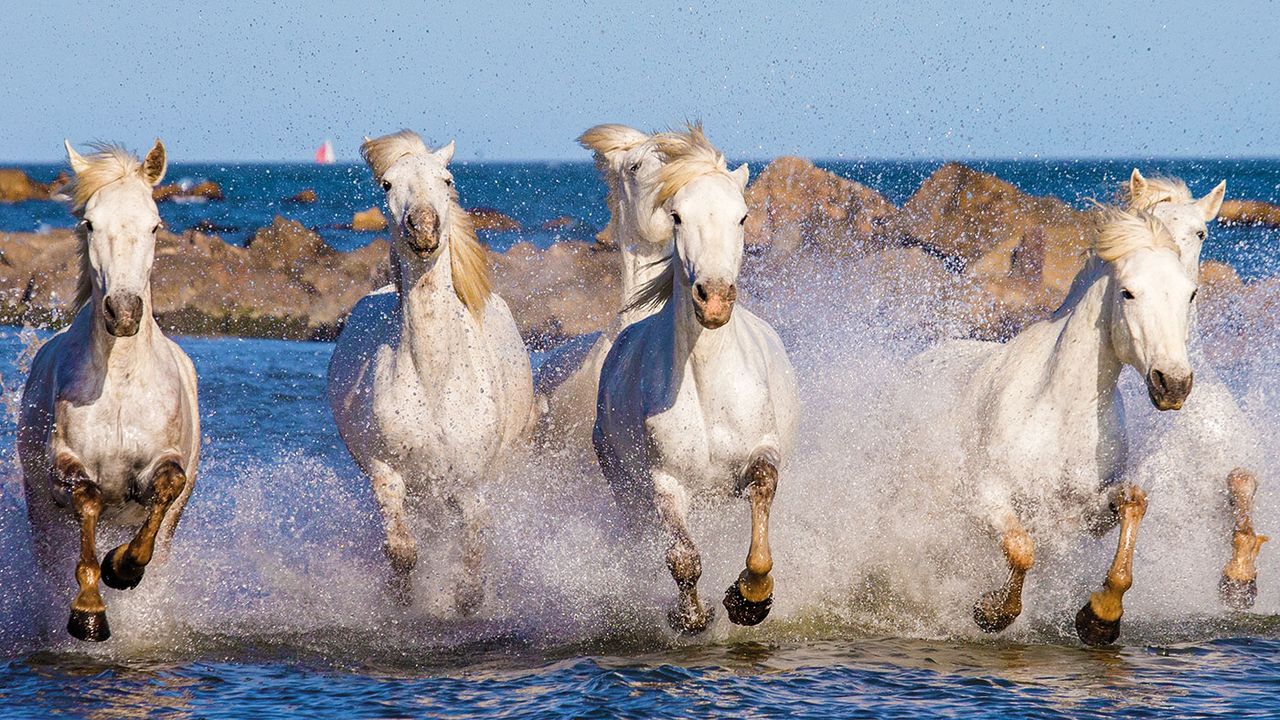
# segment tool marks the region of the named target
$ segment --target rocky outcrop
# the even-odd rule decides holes
[[[819,169],[810,161],[795,157],[782,157],[770,163],[747,189],[746,198],[749,209],[745,230],[747,246],[758,249],[767,246],[791,250],[804,246],[844,257],[859,257],[886,247],[881,236],[883,229],[897,209],[879,193],[863,185]]]
[[[284,202],[295,204],[315,204],[318,200],[317,192],[313,189],[308,188],[302,190],[290,197],[285,199]]]
[[[1258,225],[1275,228],[1280,228],[1280,205],[1254,200],[1224,200],[1218,216],[1219,222],[1229,225]]]
[[[50,183],[39,183],[28,176],[24,171],[14,168],[0,168],[0,203],[14,203],[35,200],[49,200],[56,191],[68,182],[67,174],[63,173]]]
[[[476,230],[497,231],[518,231],[522,227],[519,222],[495,209],[487,207],[478,207],[468,210]]]
[[[494,286],[510,306],[524,337],[534,347],[550,347],[566,337],[601,330],[612,320],[618,308],[620,293],[620,256],[617,251],[604,248],[592,243],[565,240],[542,250],[527,242],[518,243],[505,253],[494,255]]]
[[[379,208],[372,207],[363,211],[359,211],[354,214],[350,228],[353,230],[363,232],[380,232],[386,230],[387,226],[387,221],[385,216]]]
[[[153,198],[156,202],[207,201],[220,201],[224,199],[223,191],[219,184],[209,179],[189,186],[173,183],[155,187],[152,192]]]

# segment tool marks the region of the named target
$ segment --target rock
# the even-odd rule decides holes
[[[284,202],[298,204],[312,204],[318,202],[318,197],[315,189],[304,189],[292,196],[284,200]]]
[[[745,230],[747,246],[756,248],[780,243],[790,249],[799,242],[840,256],[857,257],[885,248],[881,231],[897,209],[880,194],[868,187],[817,168],[810,161],[795,157],[782,157],[771,162],[749,186],[746,195],[749,210]]]
[[[65,173],[60,174],[53,182],[46,184],[34,181],[22,170],[14,168],[0,168],[0,203],[13,203],[34,200],[49,200],[54,192],[66,184],[68,179]]]
[[[336,253],[318,234],[295,221],[276,216],[271,226],[258,229],[245,245],[253,257],[272,268],[297,270],[298,266],[308,264],[331,257]]]
[[[190,229],[197,232],[209,234],[235,233],[240,231],[240,228],[235,226],[222,225],[208,218],[204,218],[192,225]]]
[[[490,231],[519,231],[522,226],[514,219],[493,208],[485,207],[477,207],[467,211],[471,216],[475,229]]]
[[[379,208],[372,207],[367,210],[356,212],[353,217],[350,229],[361,232],[380,232],[386,230],[387,226],[387,221],[385,216]]]
[[[546,221],[541,224],[541,229],[545,231],[552,231],[569,228],[576,227],[582,224],[581,221],[569,216],[561,216]]]
[[[175,183],[155,187],[152,192],[155,202],[177,201],[219,201],[224,199],[223,191],[215,181],[205,180],[188,187]]]
[[[541,251],[528,242],[517,243],[504,254],[494,254],[494,287],[509,305],[527,343],[536,348],[547,348],[568,337],[603,329],[615,316],[620,300],[620,254],[587,242],[563,241]]]
[[[1218,217],[1219,222],[1228,225],[1258,225],[1275,228],[1280,228],[1280,206],[1257,200],[1225,200],[1222,205]]]

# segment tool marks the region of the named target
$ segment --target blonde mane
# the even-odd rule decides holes
[[[492,291],[488,253],[484,245],[478,240],[471,217],[460,205],[456,188],[450,188],[451,220],[448,235],[451,277],[457,297],[477,320],[482,320]],[[432,152],[415,132],[406,129],[393,134],[363,141],[360,152],[379,181],[388,168],[402,157],[413,154],[428,154]]]
[[[60,197],[70,202],[72,214],[80,217],[90,198],[105,186],[135,175],[145,182],[142,162],[130,152],[117,145],[102,143],[92,143],[93,152],[82,157],[85,164],[59,192]],[[92,269],[88,255],[88,232],[82,228],[77,228],[76,233],[79,270],[76,291],[72,304],[72,313],[77,312],[87,304],[92,295]]]
[[[1177,178],[1169,177],[1151,177],[1144,179],[1143,187],[1136,195],[1133,191],[1131,182],[1122,185],[1121,196],[1122,203],[1130,209],[1146,211],[1163,202],[1188,203],[1193,201],[1193,197],[1189,189],[1183,181]]]
[[[1155,249],[1164,248],[1172,251],[1181,258],[1180,249],[1162,222],[1147,212],[1140,210],[1122,210],[1114,208],[1104,208],[1102,215],[1102,224],[1093,246],[1093,252],[1102,260],[1109,263],[1114,262],[1140,249]]]
[[[686,132],[671,131],[658,134],[653,138],[659,151],[665,158],[660,177],[660,187],[655,202],[661,206],[692,181],[705,175],[720,173],[729,175],[726,158],[706,138],[700,123],[689,124]],[[661,307],[673,296],[676,267],[680,261],[677,249],[671,255],[654,263],[667,265],[666,270],[638,288],[621,312],[655,309]]]

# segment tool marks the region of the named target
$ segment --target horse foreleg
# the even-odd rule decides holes
[[[458,584],[455,597],[455,608],[460,615],[467,616],[473,615],[483,604],[485,596],[483,566],[486,537],[489,526],[489,519],[486,505],[480,497],[472,494],[466,497],[458,499],[457,503],[462,515],[462,533],[461,544],[463,573]]]
[[[1236,468],[1227,477],[1228,498],[1234,521],[1232,544],[1233,553],[1223,570],[1219,585],[1220,596],[1225,605],[1236,610],[1246,610],[1253,606],[1257,592],[1256,579],[1257,575],[1256,560],[1262,545],[1270,538],[1255,533],[1252,522],[1253,501],[1258,482],[1254,474],[1242,468]]]
[[[1015,517],[1010,517],[1001,538],[1002,547],[1009,569],[1009,575],[1002,587],[986,594],[975,603],[973,613],[974,621],[983,632],[993,633],[1002,631],[1015,621],[1022,611],[1022,595],[1025,577],[1035,560],[1035,545],[1032,538]]]
[[[132,589],[138,585],[144,575],[146,567],[152,560],[158,534],[168,511],[182,493],[186,485],[186,475],[177,461],[168,460],[161,463],[154,473],[152,479],[152,495],[148,517],[132,540],[115,548],[107,555],[102,564],[102,580],[107,586],[120,590]]]
[[[1130,484],[1120,490],[1114,502],[1119,517],[1120,527],[1116,553],[1101,590],[1093,593],[1088,601],[1077,614],[1075,622],[1078,635],[1083,642],[1090,645],[1110,644],[1118,638],[1123,610],[1122,600],[1124,593],[1132,586],[1132,561],[1138,528],[1146,510],[1147,502],[1145,492]]]
[[[702,571],[699,551],[693,541],[686,522],[687,496],[683,488],[675,478],[662,473],[654,473],[654,479],[656,504],[660,520],[671,540],[667,553],[667,563],[678,590],[677,606],[668,612],[668,622],[674,630],[692,635],[699,634],[707,628],[713,617],[712,610],[701,603],[697,593],[697,585]]]
[[[402,476],[385,463],[374,461],[371,476],[373,491],[383,518],[386,537],[384,551],[389,561],[392,572],[391,592],[399,603],[409,605],[412,599],[410,575],[417,562],[416,541],[408,529],[405,519],[406,486]]]
[[[723,602],[730,620],[736,624],[750,626],[762,622],[770,613],[774,583],[771,573],[773,565],[768,537],[769,514],[776,492],[778,479],[777,456],[771,451],[755,453],[741,477],[739,486],[747,496],[751,504],[752,526],[751,539],[745,567],[739,577],[726,591]]]
[[[54,468],[57,481],[69,487],[72,506],[80,526],[81,540],[80,555],[75,572],[79,590],[72,602],[67,627],[68,633],[79,640],[95,642],[105,641],[110,635],[104,603],[98,587],[101,571],[96,555],[96,524],[102,509],[101,491],[89,478],[83,465],[77,460],[63,456],[58,458]]]

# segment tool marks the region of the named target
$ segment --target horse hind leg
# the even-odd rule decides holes
[[[187,484],[186,474],[176,460],[166,460],[157,467],[152,476],[152,494],[148,517],[130,542],[118,546],[108,553],[102,564],[102,580],[107,586],[119,590],[131,589],[137,586],[143,577],[147,566],[153,558],[158,534],[169,510],[181,495]]]
[[[732,622],[739,625],[752,626],[761,623],[771,611],[774,583],[771,573],[773,565],[768,536],[769,516],[778,481],[778,457],[772,450],[754,453],[740,479],[739,492],[747,496],[751,504],[752,526],[751,538],[745,568],[734,583],[726,590],[723,603]]]
[[[1016,518],[1012,518],[1002,534],[1002,547],[1009,569],[1009,574],[1003,586],[986,594],[975,603],[973,610],[974,621],[982,631],[989,633],[1000,632],[1013,623],[1022,611],[1022,596],[1025,578],[1035,559],[1035,545],[1033,539]]]
[[[1120,489],[1115,500],[1120,526],[1116,553],[1101,590],[1092,593],[1089,600],[1076,615],[1075,623],[1077,634],[1083,642],[1089,645],[1103,645],[1113,643],[1119,636],[1121,618],[1123,614],[1123,595],[1132,586],[1132,562],[1138,528],[1146,511],[1147,501],[1145,493],[1135,486],[1129,485]]]
[[[1227,477],[1228,499],[1234,522],[1232,541],[1233,554],[1223,570],[1219,585],[1220,598],[1225,605],[1234,610],[1246,610],[1252,607],[1256,599],[1257,589],[1256,579],[1257,575],[1256,560],[1262,545],[1270,538],[1255,533],[1252,522],[1253,502],[1258,483],[1255,474],[1242,468],[1236,468]]]
[[[686,523],[687,497],[683,487],[671,476],[655,472],[655,497],[660,520],[671,539],[666,556],[667,564],[678,589],[677,605],[668,612],[668,622],[673,629],[688,635],[696,635],[706,630],[713,618],[713,610],[700,601],[697,591],[697,585],[702,573],[700,554],[692,539]]]
[[[98,642],[107,640],[110,636],[104,602],[98,587],[101,571],[96,554],[96,525],[102,509],[101,491],[88,477],[87,472],[79,461],[63,456],[56,462],[55,473],[57,480],[69,486],[72,506],[81,530],[80,556],[75,572],[79,590],[71,605],[67,628],[68,633],[81,641]]]
[[[411,574],[417,562],[417,550],[416,541],[408,528],[405,518],[406,485],[402,476],[385,463],[375,462],[371,472],[372,487],[383,518],[385,534],[384,551],[389,562],[392,574],[389,590],[394,599],[402,605],[410,605],[412,600]]]

